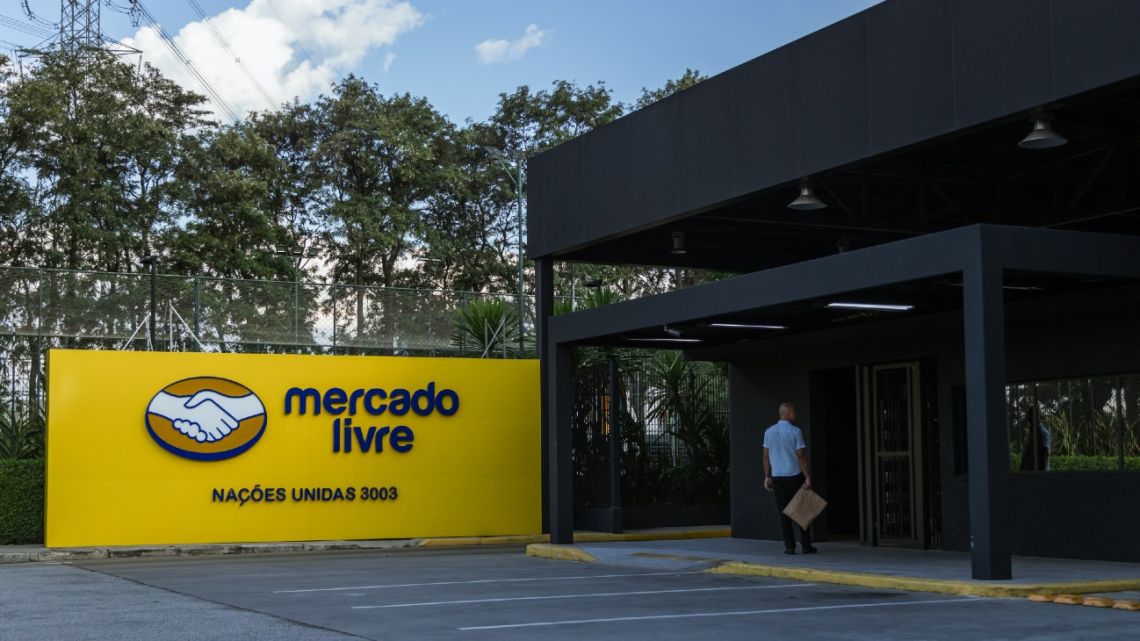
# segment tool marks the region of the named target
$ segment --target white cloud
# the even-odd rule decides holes
[[[475,47],[477,58],[482,64],[490,64],[521,59],[529,49],[545,44],[549,35],[535,24],[529,24],[523,36],[512,42],[505,39],[489,39],[479,43]]]
[[[231,8],[209,19],[211,24],[224,38],[241,61],[276,103],[299,98],[306,100],[325,90],[342,76],[356,67],[375,48],[392,46],[399,37],[424,23],[424,16],[407,1],[391,0],[251,0],[244,9]],[[271,106],[258,88],[247,77],[204,22],[190,22],[173,36],[176,43],[199,71],[236,112],[243,114],[253,110],[266,110]],[[146,26],[124,42],[142,50],[144,59],[187,88],[203,94],[203,89],[165,44],[155,29]],[[384,71],[389,68],[396,55],[388,51],[384,59]]]
[[[385,55],[383,62],[383,72],[388,73],[393,63],[396,58],[396,54],[389,52]]]

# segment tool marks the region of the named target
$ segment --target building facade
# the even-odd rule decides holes
[[[1128,26],[1140,23],[1140,5],[1128,1],[1032,0],[890,0],[539,155],[530,161],[528,252],[536,260],[542,376],[546,522],[554,542],[571,542],[573,534],[570,456],[571,352],[581,345],[682,347],[690,358],[730,363],[732,528],[734,537],[778,539],[777,516],[761,486],[761,435],[783,400],[798,404],[819,488],[832,503],[818,532],[827,538],[934,549],[971,550],[974,578],[1009,579],[1011,554],[1137,561],[1140,413],[1140,181],[1140,45]],[[553,265],[563,261],[718,269],[738,273],[734,278],[604,307],[553,317]]]

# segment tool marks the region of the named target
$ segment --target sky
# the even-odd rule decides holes
[[[634,102],[644,88],[656,88],[690,68],[712,76],[875,4],[878,0],[366,0],[143,0],[142,4],[165,29],[197,69],[239,115],[294,99],[310,101],[351,72],[378,84],[382,93],[409,93],[424,97],[455,123],[484,120],[493,113],[499,96],[525,84],[539,90],[558,80],[570,80],[582,85],[603,82],[620,102]],[[131,0],[101,1],[102,33],[142,50],[142,58],[187,87],[202,93],[202,88],[144,18],[138,27],[112,6],[127,6]],[[0,2],[0,50],[36,45],[42,38],[12,27],[12,21],[47,33],[59,19],[60,0],[26,0],[42,23],[30,22],[17,0]],[[246,70],[233,62],[237,56]]]

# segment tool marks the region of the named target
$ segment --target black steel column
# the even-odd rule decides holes
[[[548,322],[553,313],[554,298],[552,260],[545,258],[535,259],[536,291],[536,305],[535,316],[536,348],[537,356],[540,360],[540,450],[542,488],[541,493],[541,525],[543,533],[550,533],[549,506],[549,490],[548,477],[549,473],[548,452],[549,410],[546,339],[548,335]]]
[[[610,399],[608,411],[609,432],[610,504],[610,528],[612,533],[619,533],[623,531],[622,514],[621,481],[621,469],[622,439],[619,421],[621,415],[620,410],[620,404],[622,400],[619,368],[615,357],[609,356],[609,393]]]
[[[572,422],[574,373],[572,361],[572,349],[569,345],[555,343],[553,337],[547,337],[547,352],[543,361],[546,374],[546,390],[548,431],[548,472],[547,479],[550,527],[550,539],[552,543],[565,544],[573,543],[573,475],[571,445],[571,426]]]
[[[972,578],[984,580],[1011,579],[1011,545],[1009,527],[1009,447],[1006,421],[1004,319],[1004,308],[1001,267],[982,250],[975,263],[967,268],[963,275],[965,366],[967,405],[969,508],[972,548]]]

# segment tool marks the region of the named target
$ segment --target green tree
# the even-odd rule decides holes
[[[667,80],[663,86],[652,90],[643,87],[641,95],[634,105],[634,109],[641,109],[681,91],[692,87],[709,78],[696,70],[688,68],[679,78]]]
[[[435,189],[426,199],[423,213],[420,243],[422,254],[413,284],[420,287],[452,289],[468,291],[513,292],[517,286],[515,264],[517,221],[512,181],[486,149],[493,141],[493,131],[485,125],[474,124],[458,131],[452,140]]]
[[[104,52],[88,52],[81,57],[59,52],[46,54],[28,76],[14,81],[9,89],[9,126],[23,144],[22,157],[24,168],[36,177],[35,191],[44,214],[40,223],[24,230],[40,238],[44,246],[34,262],[51,267],[101,269],[109,271],[132,271],[140,257],[153,252],[159,236],[173,223],[171,201],[177,165],[193,131],[207,125],[200,108],[204,98],[186,91],[148,66],[137,69]]]
[[[497,109],[490,124],[497,129],[499,145],[506,149],[534,153],[584,134],[621,116],[624,110],[621,104],[613,100],[612,93],[602,82],[581,88],[573,82],[558,80],[553,83],[552,89],[535,91],[523,85],[510,94],[500,94]]]
[[[324,171],[322,177],[325,215],[329,229],[325,232],[327,255],[341,281],[362,285],[396,285],[400,261],[418,229],[420,203],[430,194],[439,177],[439,163],[451,126],[426,100],[405,94],[387,98],[380,94],[376,86],[351,75],[334,88],[332,94],[318,99],[319,144],[317,154]]]
[[[399,333],[400,305],[386,305],[387,297],[363,288],[367,286],[393,287],[404,273],[401,261],[410,259],[415,238],[421,233],[421,208],[437,186],[453,126],[425,100],[408,94],[384,97],[374,85],[351,75],[317,101],[317,159],[321,169],[321,207],[325,227],[322,233],[324,256],[333,269],[334,280],[357,286],[346,294],[353,305],[339,317],[355,325],[356,342],[363,346],[365,333],[386,337]],[[337,306],[341,289],[332,304]]]
[[[9,59],[0,54],[0,257],[0,261],[9,265],[20,266],[29,263],[38,250],[40,239],[26,232],[36,223],[30,188],[24,174],[21,159],[21,150],[27,146],[27,129],[16,128],[10,116],[10,105],[9,96],[13,80]]]

